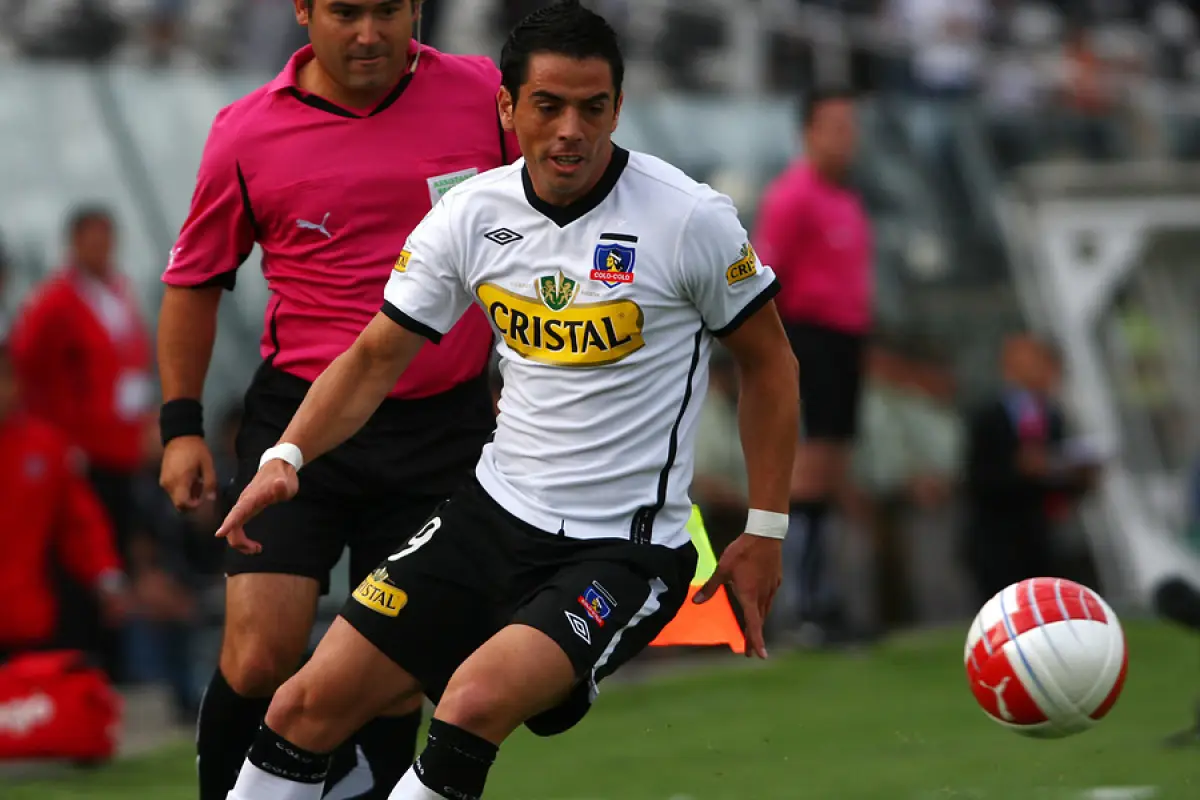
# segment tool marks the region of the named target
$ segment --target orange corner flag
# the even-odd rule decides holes
[[[673,619],[650,645],[655,646],[704,646],[727,645],[736,653],[745,653],[745,638],[734,614],[724,587],[720,587],[709,601],[702,605],[694,605],[690,600],[715,571],[717,562],[698,508],[694,506],[687,526],[691,539],[699,554],[696,573],[690,584],[686,601]]]

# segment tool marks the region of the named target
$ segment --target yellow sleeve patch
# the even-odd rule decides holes
[[[726,277],[728,285],[732,286],[757,274],[757,257],[751,244],[747,243],[742,248],[740,258],[726,269]]]
[[[394,270],[402,273],[406,272],[411,255],[410,251],[402,250],[394,266]]]

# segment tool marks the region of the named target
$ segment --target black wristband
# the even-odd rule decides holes
[[[203,409],[201,404],[198,400],[187,398],[182,398],[169,401],[163,404],[160,410],[160,433],[162,442],[164,446],[173,439],[185,436],[204,436],[203,423]]]

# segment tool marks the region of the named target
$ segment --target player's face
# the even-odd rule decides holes
[[[515,131],[537,193],[548,202],[563,206],[583,196],[597,183],[607,167],[612,150],[611,137],[617,126],[622,98],[616,95],[611,67],[603,58],[575,59],[557,54],[542,53],[531,56],[526,77],[515,102],[505,89],[500,90],[501,117],[506,129]]]
[[[352,92],[370,92],[388,90],[396,84],[407,68],[407,51],[411,40],[415,14],[420,4],[415,0],[314,0],[310,11],[308,0],[295,0],[298,21],[307,26],[315,55],[323,68],[337,84]]]
[[[806,133],[806,143],[810,158],[829,174],[842,175],[850,168],[855,153],[857,134],[854,105],[850,99],[837,98],[828,100],[818,105],[814,112]]]

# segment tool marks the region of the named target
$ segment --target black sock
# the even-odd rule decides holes
[[[414,765],[415,772],[425,786],[446,797],[460,798],[464,800],[478,800],[482,796],[488,772],[498,752],[497,746],[463,729],[434,718],[430,724],[427,746]]]
[[[829,509],[829,502],[823,501],[794,501],[790,508],[790,514],[802,534],[801,551],[799,562],[800,614],[804,620],[818,621],[822,615],[823,592],[826,569],[826,551],[825,522]]]
[[[392,789],[412,766],[416,754],[417,738],[423,713],[419,710],[403,717],[380,717],[368,723],[334,753],[326,788],[326,796],[334,791],[358,764],[359,756],[356,749],[360,748],[369,768],[373,784],[369,792],[353,795],[358,800],[387,800]]]
[[[280,736],[263,723],[259,728],[257,735],[247,757],[250,763],[267,773],[296,783],[313,784],[323,783],[328,775],[331,755],[311,752],[299,747]]]
[[[234,692],[218,668],[205,692],[198,719],[197,746],[200,800],[224,800],[235,785],[238,774],[269,706],[270,698],[246,698]]]

